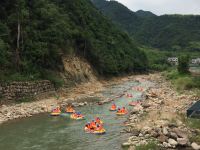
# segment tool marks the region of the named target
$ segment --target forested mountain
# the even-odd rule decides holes
[[[92,1],[97,8],[106,16],[108,17],[116,24],[124,30],[130,32],[135,32],[139,29],[141,24],[142,24],[142,20],[137,14],[133,12],[123,5],[119,3],[116,1],[97,0],[96,0],[92,0]]]
[[[142,44],[166,50],[181,50],[200,51],[200,15],[167,15],[157,16],[150,12],[141,10],[136,12],[131,11],[126,7],[116,1],[92,0],[95,5],[102,13],[110,18],[115,23],[121,27],[126,31],[137,41]]]
[[[146,18],[147,17],[155,17],[156,15],[149,11],[139,10],[134,13],[137,15],[137,16]]]
[[[45,70],[55,70],[62,69],[61,59],[62,55],[71,54],[77,54],[87,58],[97,71],[101,74],[115,74],[123,72],[143,70],[146,68],[146,55],[138,49],[128,35],[120,30],[97,10],[91,2],[90,0],[0,0],[0,70],[0,74],[6,76],[16,73],[40,78],[44,74]]]

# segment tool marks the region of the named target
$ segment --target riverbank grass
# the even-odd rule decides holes
[[[187,125],[189,127],[193,129],[196,129],[197,133],[195,134],[191,137],[190,136],[190,141],[195,142],[198,144],[200,144],[200,119],[192,118],[188,118],[183,114],[179,114],[180,117],[183,123]]]
[[[198,133],[197,133],[191,137],[190,136],[190,141],[197,142],[195,143],[200,144],[200,130],[199,132],[200,128],[200,119],[188,118],[186,118],[185,122],[187,125],[188,126],[191,128],[196,129],[198,129]]]
[[[181,92],[181,91],[186,90],[192,90],[190,89],[198,91],[200,90],[200,77],[198,76],[193,76],[190,74],[181,74],[176,70],[171,70],[173,71],[163,72],[162,75],[168,80],[170,80],[176,89]],[[200,92],[196,92],[199,93],[200,95]]]
[[[32,96],[26,96],[28,97],[23,97],[16,100],[17,103],[26,103],[34,101],[36,99]]]
[[[153,142],[149,142],[148,144],[137,146],[136,145],[135,150],[160,150],[160,148],[155,141],[151,141]]]

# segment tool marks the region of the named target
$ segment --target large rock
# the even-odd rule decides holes
[[[196,144],[198,143],[193,142],[191,145],[194,150],[200,150],[200,145]]]
[[[145,109],[150,107],[152,105],[144,103],[142,105],[144,109],[145,107]]]
[[[132,143],[126,142],[122,144],[122,147],[129,147],[131,144]]]
[[[140,133],[141,132],[136,129],[131,129],[131,131],[130,131],[133,136],[138,136]]]
[[[176,122],[178,126],[179,126],[183,125],[182,121],[178,120]]]
[[[172,131],[177,134],[178,137],[183,138],[188,138],[187,134],[185,132],[178,128],[174,128]]]
[[[189,142],[189,139],[183,138],[177,138],[178,145],[185,146],[187,146]]]
[[[155,138],[157,138],[159,135],[157,132],[153,131],[151,131],[150,135]]]
[[[168,131],[166,127],[163,127],[163,133],[164,135],[168,135],[169,132]]]
[[[169,135],[169,137],[176,140],[178,137],[176,133],[172,132],[170,132]]]
[[[168,139],[168,142],[171,146],[176,147],[178,144],[178,142],[173,139],[169,138],[171,139]]]
[[[166,142],[168,138],[164,135],[160,135],[158,138],[158,141],[162,142],[160,143]]]
[[[167,142],[163,142],[163,146],[164,148],[168,148],[168,143]]]
[[[134,109],[134,110],[131,111],[131,115],[136,114],[140,113],[139,112],[139,111]]]

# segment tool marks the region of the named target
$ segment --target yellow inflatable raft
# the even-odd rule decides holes
[[[61,113],[62,112],[51,112],[51,116],[59,116]]]
[[[76,120],[82,120],[86,118],[84,116],[80,117],[76,117],[73,113],[71,116],[70,114],[70,118]]]

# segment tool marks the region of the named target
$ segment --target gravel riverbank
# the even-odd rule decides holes
[[[173,89],[170,83],[163,78],[160,74],[152,74],[142,78],[148,80],[149,80],[156,84],[145,92],[146,98],[141,105],[133,107],[132,111],[126,123],[127,129],[126,127],[125,132],[132,134],[131,135],[127,142],[121,145],[125,147],[129,147],[129,150],[134,150],[136,146],[144,145],[150,142],[155,142],[163,149],[192,149],[199,150],[200,146],[189,139],[194,135],[200,134],[200,131],[191,129],[183,123],[180,114],[185,114],[188,107],[192,105],[198,98],[195,94],[191,92],[180,94]]]
[[[59,99],[56,98],[56,96],[51,97],[31,102],[20,103],[18,104],[4,105],[0,106],[0,124],[10,120],[27,117],[30,117],[37,114],[50,112],[52,109],[59,105],[61,106],[65,106],[69,103],[71,103],[76,106],[82,106],[86,104],[85,100],[96,98],[96,97],[101,98],[102,96],[99,92],[104,89],[104,85],[99,82],[90,82],[86,83],[80,84],[79,85],[71,89],[67,93],[66,91],[54,94],[59,95]]]
[[[120,78],[114,78],[108,81],[100,81],[91,82],[80,84],[66,92],[61,92],[59,100],[53,97],[32,102],[9,105],[2,105],[0,108],[0,123],[19,118],[30,117],[36,114],[42,113],[49,112],[58,105],[65,106],[69,103],[73,103],[73,105],[78,106],[82,106],[87,104],[88,99],[92,99],[97,98],[101,99],[102,104],[113,100],[105,99],[101,93],[105,89],[114,84],[119,84],[125,82],[129,80],[137,80],[138,82],[149,81],[155,84],[146,91],[144,91],[145,99],[142,103],[143,104],[133,107],[131,112],[126,123],[126,129],[123,131],[131,134],[130,138],[126,142],[122,144],[123,147],[127,147],[131,150],[135,150],[135,146],[144,145],[152,141],[157,143],[162,149],[178,149],[188,148],[198,150],[200,149],[200,146],[192,141],[190,137],[194,135],[200,134],[200,130],[195,130],[190,128],[183,122],[180,114],[185,114],[188,107],[192,105],[198,99],[193,92],[189,92],[182,94],[179,93],[174,90],[169,82],[164,79],[160,74],[151,74],[149,75],[145,75],[131,76]]]
[[[70,89],[64,90],[59,91],[59,93],[55,93],[55,95],[59,96],[59,99],[56,98],[56,96],[50,97],[31,102],[21,103],[9,105],[4,105],[0,106],[0,124],[10,120],[22,118],[26,117],[30,117],[37,114],[50,112],[52,109],[59,105],[64,107],[69,103],[73,104],[75,106],[81,106],[86,105],[88,101],[93,100],[97,98],[101,100],[102,103],[106,103],[108,100],[105,99],[101,93],[104,90],[108,87],[114,84],[119,84],[124,82],[128,80],[134,80],[136,76],[129,76],[127,77],[119,77],[113,78],[108,81],[104,80],[98,81],[96,80],[85,83],[75,85],[77,86],[75,87]]]

